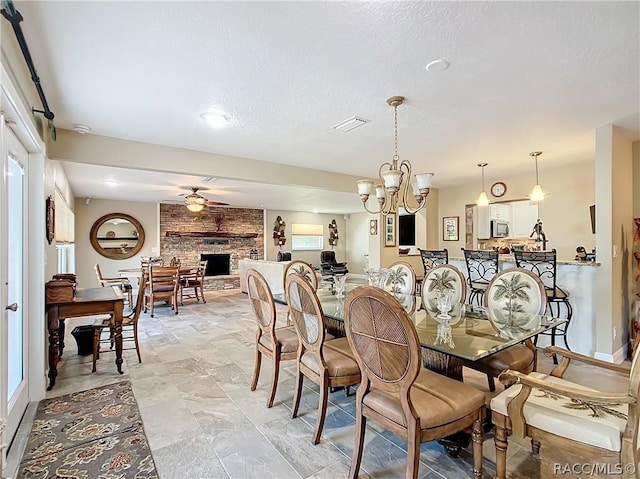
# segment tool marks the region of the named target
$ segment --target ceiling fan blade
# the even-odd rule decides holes
[[[229,204],[230,203],[216,201],[208,200],[207,199],[206,205],[209,206],[228,206]]]

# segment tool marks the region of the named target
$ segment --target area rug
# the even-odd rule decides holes
[[[158,477],[130,383],[127,381],[45,400],[39,404],[17,477],[28,479],[68,478],[73,479],[150,479]]]

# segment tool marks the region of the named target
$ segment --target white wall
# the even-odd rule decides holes
[[[364,211],[360,213],[349,215],[349,219],[346,220],[346,226],[347,266],[350,273],[363,274],[365,266],[365,255],[369,254],[369,223],[370,215]]]
[[[265,216],[266,220],[265,231],[266,249],[266,260],[275,261],[280,248],[274,245],[272,237],[274,223],[278,215],[286,222],[285,233],[287,239],[286,244],[281,247],[282,251],[292,251],[292,260],[302,260],[310,263],[315,267],[320,267],[320,254],[321,250],[307,251],[293,251],[291,244],[291,233],[293,224],[306,224],[323,225],[324,246],[322,250],[330,250],[333,248],[328,244],[329,234],[328,224],[335,219],[340,237],[337,246],[332,249],[335,251],[337,261],[342,262],[347,261],[347,255],[346,251],[347,245],[345,220],[343,214],[325,214],[295,211],[267,210]]]
[[[76,269],[79,287],[97,287],[98,285],[93,266],[99,263],[104,277],[119,277],[117,269],[140,267],[140,256],[149,256],[159,254],[159,235],[158,231],[159,219],[159,208],[157,203],[150,203],[91,199],[88,205],[85,198],[78,198],[76,202],[75,215]],[[115,260],[104,257],[95,251],[90,241],[90,230],[95,221],[102,216],[111,213],[125,213],[137,219],[141,224],[145,233],[145,242],[139,254],[125,260]]]

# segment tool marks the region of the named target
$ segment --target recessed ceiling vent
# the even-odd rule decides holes
[[[347,132],[359,127],[371,121],[369,120],[355,116],[334,125],[332,128],[340,131]]]
[[[209,176],[205,176],[207,177],[203,177],[202,180],[204,182],[213,182],[217,181],[217,177]]]

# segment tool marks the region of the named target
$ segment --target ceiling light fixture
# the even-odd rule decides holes
[[[530,156],[535,157],[536,177],[536,183],[531,192],[529,196],[530,200],[536,202],[544,200],[546,195],[542,189],[539,182],[538,165],[538,157],[543,153],[540,151],[530,152]]]
[[[477,166],[482,168],[482,190],[476,202],[477,206],[488,206],[489,204],[489,199],[486,193],[485,188],[485,179],[484,175],[485,167],[489,164],[485,163],[478,163]]]
[[[205,120],[209,125],[215,128],[219,128],[223,127],[227,125],[229,120],[226,116],[220,113],[214,112],[209,112],[201,115],[201,118]]]
[[[438,59],[432,61],[426,65],[425,69],[430,72],[440,72],[445,70],[449,68],[450,64],[447,60],[443,59]]]
[[[196,192],[200,189],[196,187],[191,187],[192,193],[185,197],[185,205],[188,210],[192,212],[201,212],[207,202],[206,198]]]
[[[394,108],[394,152],[392,163],[384,162],[379,169],[379,177],[383,185],[376,185],[375,188],[379,209],[374,212],[367,207],[367,201],[374,188],[374,182],[369,180],[361,180],[357,181],[359,195],[367,212],[374,214],[396,214],[398,207],[402,207],[410,214],[414,214],[426,205],[425,199],[429,193],[433,173],[423,173],[414,175],[416,184],[412,184],[414,198],[417,206],[409,206],[407,192],[411,178],[411,163],[405,159],[398,165],[399,157],[398,152],[398,134],[397,107],[403,103],[405,98],[401,96],[394,96],[387,99],[387,103]],[[404,173],[407,172],[408,182],[403,183]]]

